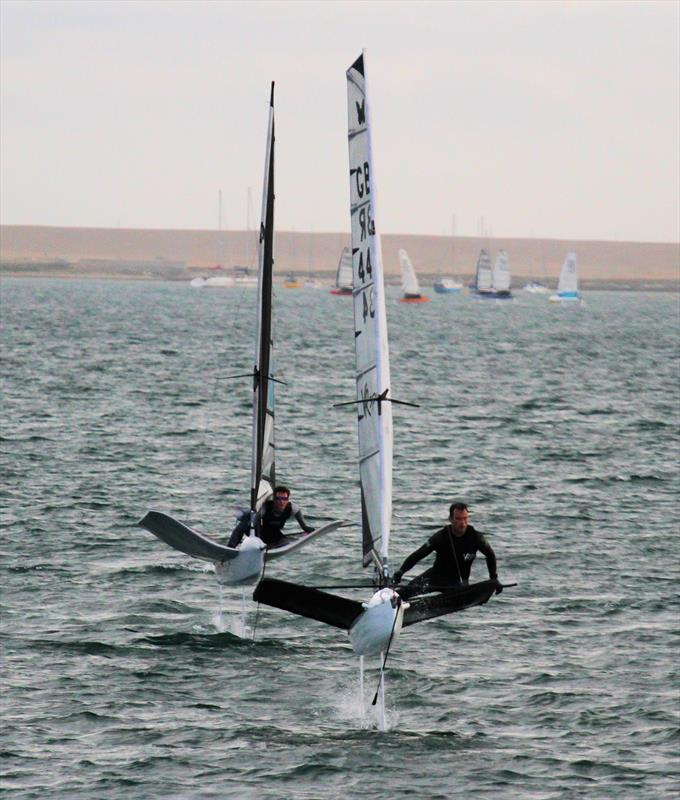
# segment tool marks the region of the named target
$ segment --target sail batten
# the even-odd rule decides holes
[[[348,133],[351,231],[352,235],[352,273],[356,366],[355,377],[356,387],[362,517],[363,563],[383,565],[387,561],[392,509],[392,420],[390,404],[374,407],[373,400],[385,395],[390,383],[382,260],[380,238],[376,228],[376,195],[371,143],[370,108],[367,96],[363,55],[347,70]]]
[[[492,266],[489,254],[485,249],[482,249],[479,255],[476,270],[475,287],[477,291],[490,291],[492,288]]]

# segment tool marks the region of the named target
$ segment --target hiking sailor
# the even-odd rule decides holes
[[[438,531],[423,545],[406,558],[400,568],[393,574],[394,584],[399,584],[404,574],[424,558],[434,551],[436,553],[434,565],[405,586],[398,588],[399,595],[405,599],[418,595],[468,584],[471,568],[477,552],[481,552],[485,556],[490,579],[497,581],[496,557],[494,552],[482,533],[468,523],[469,515],[467,504],[455,502],[450,507],[448,524]],[[503,590],[498,582],[497,594]]]
[[[314,530],[313,526],[308,525],[302,513],[301,509],[290,501],[290,490],[285,486],[278,486],[274,489],[273,498],[266,500],[259,511],[260,523],[259,537],[268,546],[277,546],[283,544],[285,537],[282,530],[286,523],[291,517],[295,517],[301,529],[307,533]],[[234,548],[239,545],[244,535],[250,531],[250,511],[242,511],[239,516],[239,520],[229,539],[228,546]]]

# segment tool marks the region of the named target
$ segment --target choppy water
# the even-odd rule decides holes
[[[678,785],[678,552],[678,299],[671,295],[591,293],[583,309],[563,309],[533,295],[499,307],[437,294],[424,306],[388,303],[394,397],[422,403],[421,409],[395,408],[393,561],[399,562],[444,522],[451,499],[464,498],[498,554],[501,579],[520,583],[484,607],[408,628],[391,654],[387,672],[388,732],[379,732],[370,705],[378,673],[368,671],[364,698],[359,698],[357,661],[343,632],[270,609],[249,606],[248,625],[256,638],[241,637],[240,592],[219,589],[209,568],[165,547],[134,524],[150,506],[165,510],[208,533],[226,534],[249,486],[250,389],[247,379],[226,379],[252,368],[253,292],[199,291],[172,284],[6,280],[1,285],[4,364],[2,462],[3,788],[12,798],[465,798],[670,798]],[[320,290],[276,291],[278,390],[278,472],[312,520],[359,519],[354,411],[330,406],[353,395],[351,301]],[[355,525],[270,568],[269,574],[318,585],[360,576]],[[483,578],[483,560],[472,572]]]

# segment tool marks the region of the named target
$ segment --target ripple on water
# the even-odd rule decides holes
[[[483,607],[404,629],[386,666],[387,730],[381,733],[371,700],[377,686],[377,658],[366,664],[363,695],[346,633],[249,602],[242,617],[240,592],[218,587],[209,567],[172,552],[135,525],[148,508],[161,508],[202,530],[229,533],[235,509],[249,503],[251,385],[229,377],[252,369],[254,293],[194,292],[175,284],[3,280],[4,424],[3,650],[7,666],[3,787],[18,798],[217,797],[221,798],[428,797],[474,796],[530,799],[671,797],[678,781],[677,642],[678,525],[676,303],[658,295],[591,293],[587,307],[569,315],[521,296],[512,308],[483,309],[459,296],[405,309],[388,288],[393,394],[422,406],[394,408],[394,519],[389,547],[394,567],[444,523],[452,499],[469,501],[473,524],[488,534],[504,581],[520,583]],[[313,521],[340,516],[352,523],[293,558],[268,565],[270,575],[321,586],[366,577],[358,565],[361,510],[357,487],[355,414],[331,405],[353,395],[352,303],[305,289],[275,294],[275,373],[287,382],[277,386],[277,474]],[[483,558],[476,560],[472,575],[485,574]]]

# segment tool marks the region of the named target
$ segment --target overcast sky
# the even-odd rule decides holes
[[[378,228],[385,233],[451,234],[477,235],[482,224],[491,235],[654,241],[680,240],[680,4],[676,2],[315,2],[163,2],[55,2],[1,0],[0,219],[5,224],[159,228],[218,228],[218,192],[223,194],[223,228],[245,228],[249,186],[258,219],[270,81],[276,80],[276,222],[278,230],[349,231],[345,70],[366,47],[366,70],[372,104]]]

